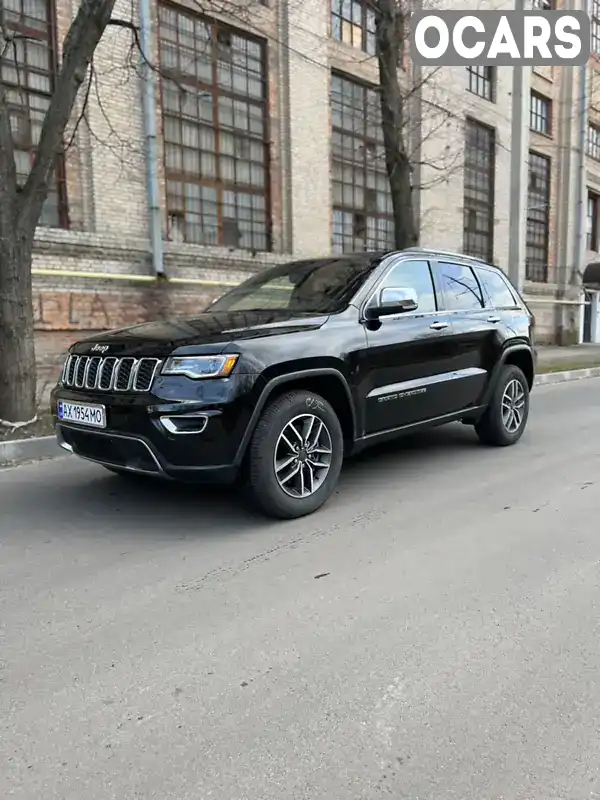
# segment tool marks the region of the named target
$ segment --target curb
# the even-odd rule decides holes
[[[596,377],[600,377],[600,366],[574,370],[569,370],[558,372],[543,373],[536,375],[534,385],[549,385]]]
[[[55,435],[5,442],[0,443],[0,469],[17,465],[24,462],[57,457],[63,455],[67,455],[66,451],[59,447]]]
[[[55,436],[33,438],[0,443],[0,469],[15,466],[26,462],[68,456],[67,452],[59,446]],[[600,366],[582,369],[538,374],[535,379],[535,386],[549,385],[596,377],[600,377]]]

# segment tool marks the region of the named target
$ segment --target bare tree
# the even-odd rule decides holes
[[[405,18],[404,13],[397,0],[374,0],[374,8],[376,16],[376,42],[379,67],[381,113],[387,173],[389,178],[394,221],[395,245],[398,249],[415,246],[419,239],[413,202],[413,189],[411,179],[411,165],[408,148],[404,136],[406,121],[405,101],[400,84],[398,70],[404,44]]]
[[[17,176],[11,114],[6,84],[0,82],[0,419],[11,422],[34,419],[36,411],[36,383],[31,266],[34,237],[57,159],[63,148],[64,136],[78,93],[84,81],[97,46],[111,18],[116,0],[82,0],[64,42],[62,59],[30,172],[24,184],[20,185]],[[0,35],[0,54],[5,64],[11,56],[21,35],[3,24]]]

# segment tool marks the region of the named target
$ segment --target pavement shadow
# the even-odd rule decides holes
[[[19,518],[19,525],[35,528],[46,513],[52,527],[71,533],[96,530],[98,535],[125,534],[129,537],[173,540],[194,537],[219,537],[294,524],[265,518],[244,502],[239,488],[177,483],[135,476],[116,476],[98,466],[68,457],[51,463],[54,473],[50,479],[35,480],[35,505],[28,504],[27,497],[31,497],[31,485],[14,486],[11,492],[2,498],[2,516]],[[385,478],[388,483],[391,475],[401,483],[403,473],[422,470],[424,477],[441,454],[450,455],[453,463],[472,456],[480,448],[472,429],[461,425],[453,425],[398,439],[389,443],[372,447],[345,463],[336,495],[330,503],[360,503],[361,491]]]

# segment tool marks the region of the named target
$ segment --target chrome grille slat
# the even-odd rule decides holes
[[[95,389],[97,383],[99,370],[102,360],[100,357],[93,357],[89,359],[86,371],[85,388],[88,389]]]
[[[118,366],[115,372],[114,385],[114,389],[117,391],[129,391],[132,381],[133,372],[136,365],[136,359],[132,358],[122,358],[119,362]]]
[[[111,390],[113,384],[114,374],[118,363],[118,359],[114,357],[108,357],[104,359],[101,369],[98,385],[99,389],[107,391]]]
[[[72,385],[74,381],[77,361],[77,356],[70,356],[67,362],[68,365],[66,370],[65,381],[66,385]]]
[[[74,381],[75,388],[83,388],[85,379],[85,375],[87,363],[87,358],[84,356],[78,358],[75,373],[75,383]]]
[[[118,358],[113,356],[107,356],[69,355],[65,361],[61,375],[61,382],[63,386],[70,388],[92,390],[106,392],[110,391],[125,392],[132,391],[142,393],[149,392],[151,388],[161,363],[160,359],[143,357],[138,359],[131,357]]]
[[[137,365],[133,382],[133,387],[134,391],[147,392],[152,385],[158,368],[161,363],[159,359],[153,359],[148,358],[140,360]]]

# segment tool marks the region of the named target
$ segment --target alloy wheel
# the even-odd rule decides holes
[[[507,432],[511,434],[516,434],[522,425],[525,409],[525,392],[521,383],[518,379],[514,378],[507,383],[502,396],[501,406],[502,422]]]
[[[299,499],[311,496],[322,486],[330,470],[333,452],[331,435],[324,421],[315,415],[306,413],[296,416],[286,424],[278,438],[275,449],[274,460],[275,475],[279,486],[288,496]]]

